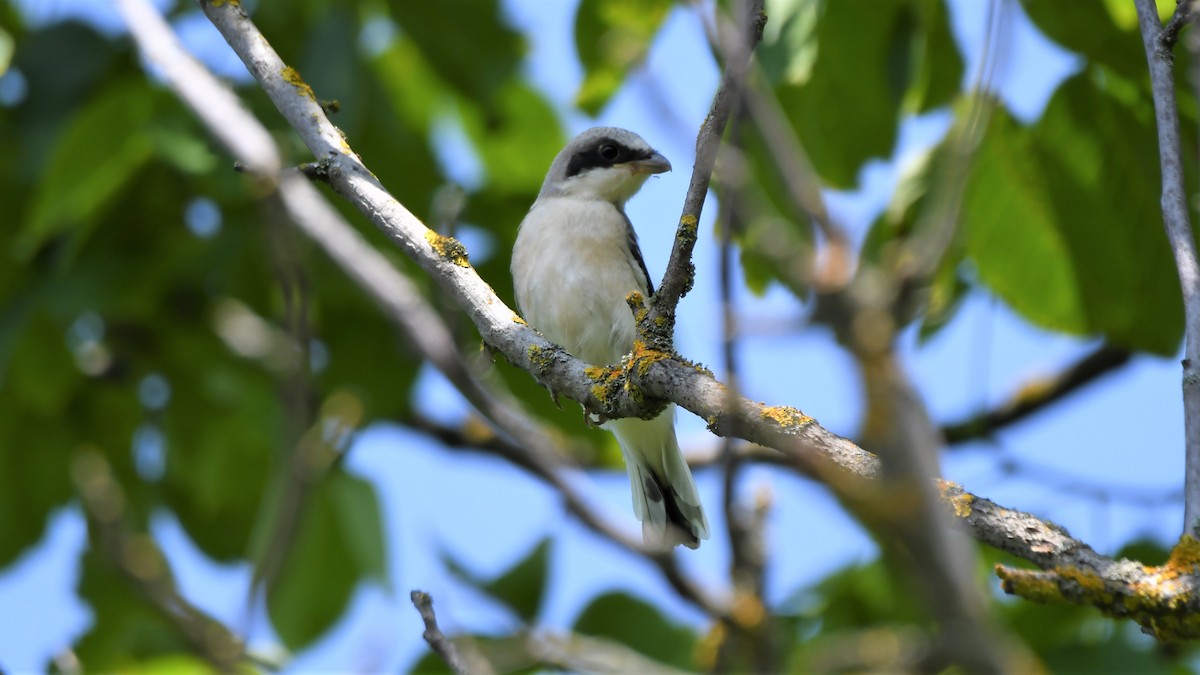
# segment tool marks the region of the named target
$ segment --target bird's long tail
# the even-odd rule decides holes
[[[709,530],[695,483],[678,445],[674,427],[674,406],[670,406],[653,421],[630,418],[610,421],[604,425],[614,433],[623,452],[631,483],[634,512],[643,525],[643,541],[651,548],[664,548],[681,544],[693,549],[698,548],[700,540],[709,538]]]

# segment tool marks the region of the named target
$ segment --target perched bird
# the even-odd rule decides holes
[[[654,290],[633,228],[624,210],[625,203],[639,190],[650,175],[670,171],[671,164],[636,134],[619,128],[596,127],[577,135],[554,159],[537,198],[520,226],[511,261],[517,301],[525,319],[546,337],[580,359],[596,365],[615,365],[633,349],[636,326],[625,297],[635,290],[647,298]],[[621,448],[631,482],[634,512],[642,524],[644,542],[651,547],[682,545],[695,549],[710,533],[694,481],[679,448],[674,429],[674,405],[669,406],[655,419],[615,419],[602,426],[614,433]]]

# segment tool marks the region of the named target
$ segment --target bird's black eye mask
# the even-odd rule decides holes
[[[652,156],[653,150],[634,150],[614,140],[606,138],[601,138],[588,148],[573,155],[569,162],[566,173],[567,178],[573,177],[589,169],[607,167],[632,161],[647,159]]]

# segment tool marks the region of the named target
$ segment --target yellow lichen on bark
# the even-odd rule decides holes
[[[302,95],[314,101],[316,100],[315,94],[311,88],[302,78],[296,69],[287,65],[281,72],[282,78],[291,85]]]
[[[772,406],[763,408],[759,415],[764,419],[772,421],[784,428],[786,430],[797,431],[808,425],[813,423],[814,420],[797,409],[790,406]]]
[[[670,354],[650,347],[640,340],[635,340],[628,361],[630,368],[639,376],[645,376],[654,364],[671,358]]]
[[[975,499],[974,495],[961,491],[961,486],[955,483],[941,479],[937,479],[937,483],[942,501],[950,505],[956,517],[964,519],[969,517],[972,512],[972,505]],[[957,489],[957,494],[951,493]]]
[[[426,230],[425,238],[435,252],[444,259],[460,267],[470,267],[467,250],[463,244],[453,237],[441,235],[431,230]]]

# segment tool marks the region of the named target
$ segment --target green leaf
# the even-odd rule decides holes
[[[580,0],[575,17],[575,43],[578,56],[584,70],[584,79],[576,95],[575,104],[590,115],[596,115],[612,97],[623,82],[629,71],[645,59],[654,38],[671,9],[672,0]]]
[[[1101,334],[1114,344],[1164,354],[1174,353],[1182,333],[1181,303],[1170,250],[1161,231],[1156,143],[1151,112],[1143,99],[1128,104],[1100,87],[1098,78],[1084,72],[1063,83],[1050,102],[1041,120],[1031,128],[1021,128],[999,110],[977,155],[963,205],[967,252],[977,265],[980,279],[1027,319],[1046,328],[1079,334]]]
[[[945,8],[940,0],[912,0],[877,3],[857,1],[777,0],[767,8],[773,22],[779,20],[780,28],[766,31],[762,48],[765,74],[772,80],[781,103],[821,177],[836,187],[851,187],[855,182],[858,170],[868,158],[890,156],[896,140],[897,126],[902,112],[920,112],[949,102],[957,91],[962,75],[962,62],[948,24]]]
[[[108,87],[78,112],[55,146],[46,172],[35,190],[32,206],[26,218],[23,250],[27,255],[50,235],[91,222],[98,212],[110,204],[138,171],[153,155],[154,144],[143,129],[149,124],[154,108],[153,93],[144,81],[131,81]]]
[[[491,580],[482,579],[468,570],[447,554],[442,555],[443,561],[454,575],[510,608],[524,622],[532,624],[538,615],[546,586],[552,540],[548,537],[541,540],[527,555],[508,570]]]
[[[459,105],[465,131],[486,168],[489,189],[499,192],[536,193],[540,187],[550,163],[566,141],[557,115],[541,93],[526,83],[514,80],[502,87],[497,93],[494,109],[488,113],[468,104]]]
[[[362,479],[338,472],[326,476],[311,493],[298,526],[295,538],[276,579],[267,587],[267,605],[272,624],[286,646],[293,651],[310,644],[327,631],[343,613],[357,584],[368,579],[382,580],[385,563],[382,557],[383,546],[365,540],[371,538],[382,541],[383,531],[375,528],[382,523],[377,497],[373,486]]]
[[[915,55],[916,65],[912,83],[907,93],[904,107],[906,111],[920,114],[952,102],[960,90],[964,68],[962,58],[950,26],[947,7],[943,0],[918,0],[914,8],[923,31],[915,37],[912,48]]]
[[[1061,85],[1031,133],[1039,149],[1039,157],[1057,214],[1057,224],[1067,244],[1089,332],[1101,332],[1114,344],[1169,355],[1176,351],[1183,332],[1182,301],[1171,252],[1163,231],[1160,198],[1159,164],[1152,106],[1147,97],[1125,102],[1103,84],[1112,80],[1095,71],[1077,74]]]
[[[403,30],[403,37],[416,43],[432,68],[448,83],[468,98],[487,105],[499,86],[513,77],[526,48],[523,36],[512,29],[504,19],[498,0],[450,0],[439,2],[414,2],[410,0],[390,0],[388,5],[394,18]]]
[[[625,593],[608,593],[593,600],[583,611],[577,619],[574,626],[576,632],[614,640],[658,661],[687,670],[695,669],[692,655],[698,638],[690,629],[671,623],[652,605]]]
[[[1086,329],[1086,318],[1081,306],[1080,290],[1075,283],[1067,243],[1058,228],[1058,216],[1029,135],[1000,107],[994,111],[985,139],[975,155],[971,176],[963,198],[963,221],[967,253],[975,261],[980,279],[1019,313],[1034,323],[1051,329],[1080,333]]]
[[[1079,53],[1090,60],[1102,63],[1125,77],[1140,81],[1146,77],[1146,63],[1143,45],[1135,21],[1130,25],[1128,14],[1120,11],[1113,13],[1113,2],[1076,2],[1057,0],[1022,0],[1022,6],[1029,18],[1042,33],[1065,49]],[[1133,7],[1133,2],[1121,4]],[[1087,30],[1080,30],[1080,26],[1087,26]]]

